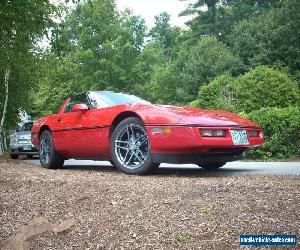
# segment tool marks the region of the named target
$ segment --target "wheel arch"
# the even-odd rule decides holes
[[[143,122],[143,120],[137,113],[130,111],[127,111],[123,112],[117,115],[114,119],[111,126],[109,134],[111,136],[112,133],[117,125],[122,121],[127,118],[131,117],[135,117],[139,119]]]
[[[39,130],[38,136],[40,137],[40,135],[41,135],[43,131],[47,130],[51,131],[50,127],[47,125],[42,125],[40,129]]]

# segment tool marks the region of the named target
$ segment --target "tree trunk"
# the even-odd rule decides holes
[[[5,137],[4,128],[4,124],[7,111],[8,97],[9,92],[8,91],[8,83],[10,75],[10,68],[6,69],[4,78],[5,88],[5,99],[2,116],[0,124],[0,154],[1,156],[4,152],[5,147],[4,144],[5,140],[4,135]]]

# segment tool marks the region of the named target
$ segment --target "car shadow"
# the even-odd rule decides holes
[[[246,169],[228,168],[221,168],[217,170],[209,171],[200,168],[180,167],[160,167],[152,172],[146,176],[167,176],[190,177],[217,177],[234,176],[249,175],[253,171],[257,171],[250,168]],[[67,170],[88,171],[107,172],[122,173],[117,170],[114,166],[108,165],[66,165],[63,169]]]
[[[63,169],[68,170],[68,169],[72,170],[89,171],[107,172],[119,172],[114,166],[108,165],[64,165]]]
[[[246,173],[250,173],[254,170],[249,169],[245,169],[227,168],[221,168],[217,170],[212,170],[208,171],[201,168],[184,168],[186,167],[178,168],[180,167],[173,168],[169,168],[161,167],[156,170],[153,174],[154,175],[162,176],[167,175],[173,175],[181,177],[217,177],[234,176],[249,175]]]

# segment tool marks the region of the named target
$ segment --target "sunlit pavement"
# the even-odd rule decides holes
[[[173,164],[161,164],[160,168],[152,174],[161,175],[175,174],[185,176],[185,175],[190,176],[194,175],[199,176],[278,176],[282,175],[287,176],[300,176],[300,162],[258,162],[239,161],[228,163],[223,167],[218,170],[210,172],[204,170],[200,168],[196,165],[190,164],[183,164],[179,165]],[[66,160],[65,163],[65,169],[72,169],[96,171],[116,171],[110,164],[109,162],[103,161],[75,160]],[[38,158],[31,160],[23,160],[26,162],[31,163],[35,165],[40,165]]]

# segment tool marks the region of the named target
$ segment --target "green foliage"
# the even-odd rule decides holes
[[[300,2],[296,0],[284,0],[281,8],[270,8],[259,16],[243,20],[234,26],[232,32],[227,39],[229,45],[235,53],[236,53],[242,58],[243,62],[248,68],[255,67],[259,65],[282,66],[287,66],[294,70],[300,68],[300,50],[299,41],[300,33],[299,29],[300,21]]]
[[[251,150],[247,152],[247,156],[251,158],[286,158],[296,156],[300,157],[300,108],[298,105],[297,107],[275,108],[276,107],[268,108],[263,108],[257,111],[252,112],[246,115],[245,117],[257,123],[262,127],[265,139],[265,143],[261,146],[257,148]]]
[[[199,212],[205,214],[211,214],[209,213],[213,212],[213,208],[211,207],[201,207],[200,209],[199,207]]]
[[[138,76],[136,75],[139,71],[134,68],[140,55],[146,28],[143,19],[133,15],[128,9],[120,14],[117,10],[113,0],[95,0],[77,4],[76,9],[70,12],[66,18],[55,30],[52,42],[52,51],[44,53],[44,65],[41,65],[40,84],[39,93],[33,95],[35,106],[35,113],[39,115],[57,111],[57,108],[65,98],[75,93],[90,90],[102,90],[107,89],[121,91],[127,91],[132,88]]]
[[[180,28],[176,27],[172,27],[170,23],[170,16],[167,12],[163,12],[159,15],[154,17],[155,19],[155,26],[150,30],[149,34],[152,38],[153,41],[161,43],[161,44],[165,51],[165,53],[170,59],[172,56],[172,50],[176,43],[176,39],[180,34]]]
[[[208,109],[217,109],[224,110],[232,112],[236,112],[235,103],[235,97],[234,88],[236,79],[230,76],[226,75],[221,75],[207,85],[201,86],[198,95],[198,99],[192,102],[191,105],[192,107]]]
[[[243,111],[247,113],[257,110],[264,107],[284,107],[296,105],[300,105],[300,95],[299,90],[296,84],[290,79],[288,75],[277,70],[269,68],[265,66],[260,66],[238,78],[235,89],[236,105],[239,111]]]
[[[188,242],[190,240],[190,236],[188,234],[184,233],[184,234],[181,233],[177,235],[176,238],[176,239],[178,242],[183,244]]]
[[[195,99],[200,86],[208,83],[217,76],[226,73],[235,75],[241,70],[242,66],[237,56],[234,56],[228,48],[214,37],[207,37],[202,39],[194,46],[183,46],[177,56],[176,60],[167,63],[155,69],[157,70],[153,75],[151,81],[154,88],[153,90],[155,94],[161,102],[169,102],[181,104],[186,104]]]
[[[264,107],[284,107],[300,105],[300,93],[297,84],[284,72],[264,66],[260,66],[239,77],[235,78],[225,75],[218,77],[207,85],[201,86],[199,90],[198,98],[190,104],[194,107],[197,107],[209,109],[223,109],[228,111],[249,113]]]
[[[36,65],[37,67],[38,59],[34,51],[34,45],[47,31],[52,25],[51,17],[58,13],[58,8],[47,1],[31,0],[33,1],[0,1],[0,8],[1,23],[0,28],[0,113],[0,119],[1,119],[5,97],[4,84],[4,74],[5,70],[10,69],[10,75],[8,85],[9,92],[8,99],[8,107],[4,127],[7,129],[14,127],[17,122],[19,108],[25,109],[30,107],[30,90],[35,87],[37,76]]]

